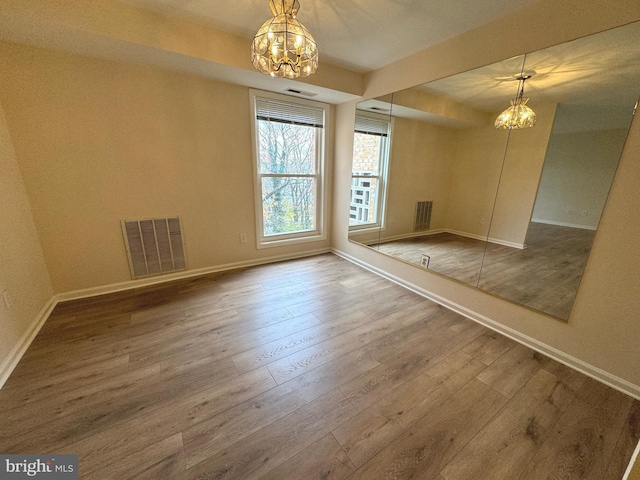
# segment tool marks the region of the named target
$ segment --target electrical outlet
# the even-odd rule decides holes
[[[427,254],[423,254],[421,255],[420,266],[427,268],[429,267],[430,260],[430,256],[426,255]]]
[[[247,237],[246,233],[240,233],[239,237],[240,239],[240,243],[246,243],[247,241]]]
[[[485,218],[483,217],[481,217],[480,222],[481,225],[484,225],[485,223]]]
[[[13,306],[13,301],[8,290],[5,290],[2,294],[5,304],[7,309],[11,309]]]

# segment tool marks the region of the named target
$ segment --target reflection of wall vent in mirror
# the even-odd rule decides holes
[[[179,217],[171,217],[169,218],[159,218],[140,220],[122,220],[122,227],[131,271],[132,279],[186,269],[186,259],[181,226]]]
[[[429,230],[433,203],[432,201],[418,201],[416,204],[414,222],[414,231],[418,231]]]

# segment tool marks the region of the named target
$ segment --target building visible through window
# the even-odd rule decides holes
[[[358,113],[356,117],[352,171],[351,195],[350,200],[350,229],[378,227],[382,225],[383,221],[389,145],[390,123],[388,119],[381,116]]]

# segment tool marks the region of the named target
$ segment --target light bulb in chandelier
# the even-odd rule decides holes
[[[253,66],[262,73],[277,77],[294,78],[310,76],[318,69],[318,52],[316,43],[309,31],[296,18],[300,5],[298,0],[269,0],[269,5],[274,17],[263,24],[256,34],[253,40],[251,50]]]
[[[496,119],[494,125],[498,129],[516,129],[529,128],[534,126],[536,122],[536,114],[527,104],[529,98],[524,97],[524,82],[533,75],[521,75],[516,78],[520,83],[517,98],[510,100],[510,106],[501,113]]]

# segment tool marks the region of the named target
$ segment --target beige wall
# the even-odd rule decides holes
[[[329,241],[257,250],[255,240],[251,123],[248,89],[199,77],[5,43],[0,49],[0,98],[5,108],[17,155],[55,292],[65,292],[128,281],[130,276],[120,225],[120,220],[177,215],[182,217],[190,269],[197,269],[329,247]],[[248,234],[248,243],[239,243],[239,233]],[[328,163],[333,149],[330,143]]]
[[[627,129],[616,129],[612,130],[577,132],[552,135],[540,183],[539,196],[534,208],[534,219],[540,222],[595,229],[598,224],[617,166],[622,146],[627,134]]]
[[[486,237],[489,227],[509,132],[502,130],[496,130],[492,125],[461,130],[455,133],[455,159],[450,197],[450,201],[446,228],[451,231],[478,237]]]
[[[489,232],[489,239],[515,246],[524,246],[527,233],[535,202],[539,183],[555,115],[556,104],[546,105],[537,104],[535,108],[537,119],[535,127],[528,129],[511,131],[510,133],[498,189]]]
[[[399,117],[394,118],[385,228],[381,236],[382,240],[412,234],[415,203],[420,200],[434,200],[431,230],[443,229],[478,238],[486,238],[491,224],[491,237],[497,241],[523,245],[532,209],[555,110],[553,106],[538,106],[540,120],[535,129],[513,132],[510,141],[509,132],[489,126],[460,129],[447,128],[426,122]],[[352,239],[374,238],[351,234]]]
[[[31,327],[45,308],[52,295],[53,291],[40,245],[26,191],[20,174],[12,141],[5,119],[4,111],[0,106],[0,176],[0,269],[0,292],[8,291],[13,303],[12,309],[8,307],[0,296],[0,387],[8,370],[8,363],[14,361],[17,349],[25,339]]]
[[[640,121],[636,118],[632,127],[573,310],[567,324],[437,275],[403,263],[348,241],[346,222],[340,222],[348,205],[348,181],[351,145],[347,133],[339,130],[336,157],[335,209],[333,235],[333,245],[338,250],[449,302],[508,333],[544,345],[594,374],[604,370],[615,384],[640,390],[640,323],[637,316],[640,311],[640,223],[636,220],[640,207]],[[509,16],[421,52],[402,62],[390,65],[370,75],[366,96],[377,96],[537,49],[640,19],[640,5],[637,1],[587,2],[576,9],[575,2],[567,0],[543,0],[516,17]],[[345,118],[354,114],[353,103],[345,103],[338,108],[338,128],[347,128],[350,122]]]
[[[386,222],[382,232],[366,233],[351,232],[351,236],[353,240],[368,244],[382,240],[406,236],[413,233],[413,226],[416,202],[430,200],[434,202],[431,224],[431,230],[445,229],[454,154],[454,135],[453,130],[425,122],[399,117],[394,117],[388,171]]]
[[[269,77],[262,75],[253,68],[247,50],[250,40],[244,36],[224,32],[204,23],[167,15],[118,0],[11,0],[1,0],[2,22],[0,30],[7,40],[61,50],[71,49],[72,52],[105,58],[124,58],[128,61],[192,72],[204,76],[212,75],[224,78],[227,82],[254,86],[271,84]],[[349,98],[362,93],[364,75],[328,63],[323,60],[321,68],[304,82],[327,92],[340,92],[335,98]],[[279,84],[299,88],[301,84],[290,79]]]
[[[536,109],[538,118],[536,128],[515,131],[497,130],[491,125],[480,127],[457,129],[442,127],[431,123],[400,117],[394,119],[390,162],[386,217],[386,226],[379,237],[382,241],[412,234],[415,203],[420,200],[433,200],[434,204],[431,230],[446,230],[475,238],[489,238],[493,241],[522,248],[524,246],[555,115],[556,104],[538,105]],[[351,232],[351,239],[367,244],[378,240],[378,234],[360,234]]]
[[[453,162],[453,136],[451,130],[423,122],[402,118],[395,118],[388,178],[389,182],[388,196],[387,225],[384,237],[391,237],[412,232],[416,201],[434,201],[431,223],[431,229],[445,228],[451,175],[451,166]]]

